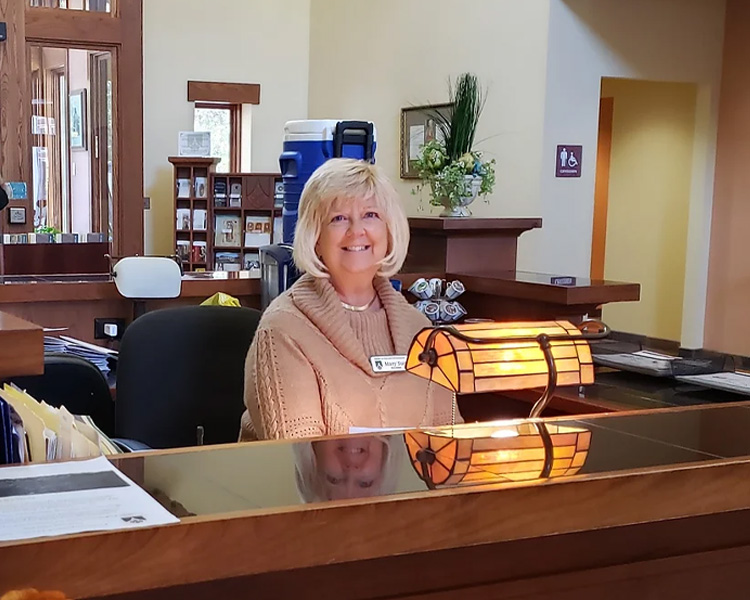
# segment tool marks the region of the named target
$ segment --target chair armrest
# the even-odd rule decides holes
[[[134,440],[119,438],[113,438],[112,441],[125,452],[131,452],[153,450],[151,447],[141,442]]]

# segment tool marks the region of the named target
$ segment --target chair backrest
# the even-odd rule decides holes
[[[182,447],[196,445],[198,428],[203,427],[205,445],[237,441],[243,409],[244,367],[246,356],[260,318],[260,312],[254,309],[218,306],[191,306],[162,309],[147,313],[133,322],[126,330],[121,343],[117,370],[116,437],[138,440],[154,448]]]
[[[8,379],[20,388],[25,390],[36,399],[56,407],[64,406],[73,414],[90,416],[98,427],[109,436],[114,434],[115,409],[109,385],[103,373],[92,363],[84,358],[69,354],[59,353],[46,353],[44,357],[44,375],[16,377]]]

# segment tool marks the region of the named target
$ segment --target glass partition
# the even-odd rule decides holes
[[[112,91],[113,55],[108,51],[29,45],[31,77],[31,197],[33,212],[33,231],[37,234],[78,234],[78,239],[66,241],[111,242],[114,195],[113,174],[114,170],[113,133],[114,120]]]

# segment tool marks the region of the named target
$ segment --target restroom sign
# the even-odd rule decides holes
[[[571,177],[581,177],[582,167],[582,162],[583,146],[579,145],[558,145],[556,155],[556,177],[560,177],[564,178]]]

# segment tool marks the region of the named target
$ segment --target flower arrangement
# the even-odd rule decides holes
[[[464,73],[457,78],[455,85],[449,82],[450,107],[446,114],[435,111],[432,115],[436,122],[437,136],[422,147],[418,156],[416,166],[421,181],[413,191],[415,195],[428,186],[430,195],[430,205],[446,207],[441,216],[471,216],[467,206],[478,196],[486,197],[493,191],[495,183],[495,160],[484,161],[481,153],[473,148],[478,123],[486,101],[476,76],[470,73]]]

